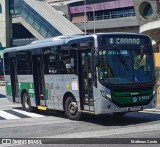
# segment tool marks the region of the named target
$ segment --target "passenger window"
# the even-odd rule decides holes
[[[10,68],[9,55],[8,53],[4,53],[4,63],[5,71],[5,75],[9,75],[10,73]]]
[[[58,72],[58,64],[57,57],[57,53],[56,53],[54,48],[49,48],[45,50],[44,53],[44,57],[43,55],[44,61],[44,74],[57,74]]]
[[[32,65],[31,52],[27,51],[28,52],[21,52],[17,53],[18,60],[17,65],[17,71],[18,75],[27,75],[32,74]]]
[[[75,74],[77,71],[77,53],[75,49],[71,46],[57,46],[53,47],[44,49],[44,53],[43,57],[44,63],[44,74]]]
[[[72,46],[71,45],[68,49],[64,49],[62,48],[61,52],[59,54],[59,72],[63,74],[76,74],[77,72],[77,53],[75,49],[74,50]]]

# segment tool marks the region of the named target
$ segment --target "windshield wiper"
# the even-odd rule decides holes
[[[130,70],[127,68],[127,64],[126,60],[125,60],[123,55],[121,54],[120,50],[116,47],[113,48],[119,53],[117,55],[120,61],[124,66],[127,72]]]

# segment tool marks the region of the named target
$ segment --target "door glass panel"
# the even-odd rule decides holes
[[[18,93],[18,86],[17,71],[17,65],[16,58],[10,58],[10,70],[11,74],[10,72],[11,79],[12,91],[13,101],[15,101],[15,97],[19,96],[17,95]]]
[[[92,73],[92,66],[91,62],[92,64],[91,52],[85,52],[81,53],[81,81],[82,86],[81,91],[82,89],[83,102],[84,108],[85,110],[85,105],[88,105],[89,106],[89,110],[91,111],[90,106],[93,106],[94,105],[93,101],[94,103],[93,96],[93,88]]]
[[[44,75],[42,55],[34,55],[33,57],[32,55],[33,63],[33,71],[34,85],[36,100],[36,104],[39,105],[39,104],[42,105],[46,105],[45,98],[45,88]]]

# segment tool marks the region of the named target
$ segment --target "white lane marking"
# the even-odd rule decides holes
[[[20,117],[13,115],[2,110],[0,110],[0,116],[6,119],[22,119]]]
[[[91,138],[106,137],[112,135],[118,135],[132,133],[138,133],[150,131],[156,131],[160,130],[160,124],[150,124],[152,125],[137,126],[131,127],[120,128],[105,130],[93,131],[83,132],[73,133],[67,134],[63,134],[50,136],[46,136],[43,138]]]
[[[34,113],[28,112],[21,110],[15,109],[11,109],[14,111],[28,116],[33,117],[44,117],[46,116],[42,115]]]
[[[156,112],[160,112],[160,110],[158,109],[144,109],[144,112],[146,110],[147,111]],[[141,112],[143,112],[142,110]]]

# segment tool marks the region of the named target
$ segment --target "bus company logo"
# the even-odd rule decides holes
[[[114,39],[112,38],[111,37],[109,41],[111,45],[112,44],[114,43]]]
[[[139,95],[139,93],[138,92],[135,92],[131,93],[131,95]]]
[[[135,103],[136,103],[138,99],[135,97],[133,99],[134,104]]]
[[[10,139],[2,139],[2,143],[3,145],[7,145],[12,144],[12,140]]]

